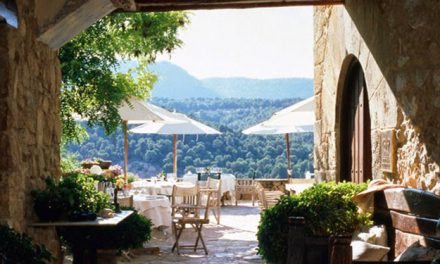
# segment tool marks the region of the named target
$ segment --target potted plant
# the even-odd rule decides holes
[[[351,235],[353,231],[365,225],[371,225],[370,215],[358,212],[356,204],[352,201],[352,197],[366,188],[367,184],[343,183],[330,182],[326,183],[317,184],[298,195],[284,196],[280,200],[274,207],[268,209],[262,213],[257,235],[259,243],[259,252],[265,260],[271,263],[285,263],[287,258],[289,229],[288,218],[292,216],[303,217],[305,220],[305,231],[308,241],[315,241],[315,246],[308,248],[309,252],[318,248],[322,248],[325,256],[327,253],[327,244],[332,236]],[[314,256],[318,256],[322,253],[314,252]]]
[[[48,177],[46,180],[46,189],[42,190],[33,190],[32,195],[34,199],[34,210],[36,214],[41,221],[55,221],[60,219],[65,212],[65,200],[62,193],[55,183],[52,177]]]
[[[0,263],[30,263],[41,264],[48,263],[54,260],[50,252],[46,249],[44,245],[37,245],[33,243],[32,239],[28,236],[24,234],[20,234],[8,226],[4,225],[0,225]]]
[[[135,176],[136,177],[134,174],[130,173],[129,175],[128,173],[127,180],[127,189],[131,189],[132,188],[132,184],[135,180]]]
[[[89,169],[94,165],[99,165],[99,163],[93,159],[86,159],[81,162],[81,165],[83,169]]]
[[[112,164],[112,161],[108,160],[104,160],[99,158],[94,160],[96,161],[94,162],[97,162],[100,167],[104,170],[109,169]]]
[[[90,229],[76,228],[78,229],[66,228],[61,228],[58,230],[69,248],[73,250],[78,246],[98,249],[98,259],[105,255],[105,263],[116,263],[116,252],[133,248],[141,248],[143,244],[151,239],[151,232],[152,224],[150,220],[141,215],[135,212],[117,226],[112,226]]]
[[[36,213],[40,220],[45,221],[52,221],[57,220],[62,216],[77,220],[81,220],[81,218],[86,218],[83,220],[90,220],[94,213],[96,219],[96,214],[102,209],[107,208],[111,208],[110,197],[106,194],[102,192],[98,192],[95,188],[95,182],[94,178],[80,173],[70,173],[65,175],[63,179],[57,184],[55,184],[54,180],[50,177],[46,179],[47,187],[43,190],[35,190],[32,192],[34,196],[34,208]]]

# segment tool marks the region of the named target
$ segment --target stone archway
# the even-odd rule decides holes
[[[344,61],[340,76],[337,107],[336,111],[337,115],[337,128],[338,134],[337,138],[338,142],[338,180],[343,181],[364,182],[372,178],[371,132],[370,117],[367,88],[365,81],[364,72],[361,65],[355,56],[349,55]]]

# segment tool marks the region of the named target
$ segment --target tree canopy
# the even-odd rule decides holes
[[[154,103],[169,109],[184,113],[221,131],[222,135],[194,135],[178,136],[179,140],[177,149],[178,163],[178,176],[190,171],[195,172],[196,167],[221,167],[225,173],[232,173],[238,177],[275,178],[287,178],[286,144],[282,135],[259,136],[255,135],[244,135],[241,131],[246,128],[268,118],[272,113],[300,100],[296,99],[271,100],[265,99],[222,99],[200,98],[180,100],[155,98]],[[169,172],[173,171],[172,137],[167,135],[130,134],[128,153],[129,159],[128,168],[130,172],[135,173],[143,177],[148,177],[164,171]],[[80,145],[69,145],[68,149],[70,153],[75,153],[80,160],[94,157],[111,160],[116,164],[123,165],[123,138],[122,133],[116,133],[110,137],[106,136],[101,127],[88,128],[90,138]],[[303,177],[306,171],[313,171],[313,133],[299,133],[291,136],[291,157],[293,177]]]
[[[117,110],[121,103],[132,95],[143,99],[147,98],[152,87],[157,78],[154,74],[148,71],[147,65],[155,61],[157,55],[163,53],[169,53],[183,43],[177,36],[177,31],[189,22],[186,12],[154,12],[152,13],[139,13],[131,14],[117,13],[105,17],[76,37],[61,48],[59,57],[60,57],[62,76],[61,103],[61,112],[63,139],[68,142],[73,141],[79,141],[86,133],[84,129],[75,122],[75,113],[88,120],[89,126],[102,125],[107,135],[116,130],[121,121]],[[138,67],[131,69],[124,73],[115,72],[121,60],[136,58],[141,62]]]

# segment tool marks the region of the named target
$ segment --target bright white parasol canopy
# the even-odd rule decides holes
[[[155,134],[169,135],[178,134],[190,135],[201,134],[222,134],[219,131],[204,124],[190,118],[183,114],[178,113],[174,113],[168,112],[172,114],[171,117],[175,122],[171,123],[163,122],[147,122],[130,130],[130,132],[136,133]],[[167,118],[164,119],[167,120]]]
[[[127,180],[128,160],[128,145],[127,124],[139,124],[147,122],[153,122],[151,123],[162,122],[177,122],[177,120],[173,119],[168,111],[150,104],[147,104],[138,99],[132,96],[127,102],[123,102],[121,106],[118,109],[119,114],[123,122],[124,130],[124,179]]]
[[[288,177],[290,178],[292,170],[291,171],[290,150],[289,133],[313,132],[315,119],[314,108],[315,108],[314,97],[311,97],[279,111],[275,113],[267,120],[242,131],[244,134],[267,135],[285,134],[287,163]]]
[[[222,134],[217,130],[190,118],[183,114],[170,112],[164,109],[154,105],[148,103],[148,106],[154,108],[158,111],[160,111],[160,117],[164,118],[165,122],[147,122],[130,130],[130,132],[136,133],[153,134],[169,135],[173,135],[173,171],[177,176],[177,134],[189,135],[208,134]]]
[[[147,104],[136,98],[133,97],[127,102],[124,101],[118,109],[119,114],[122,120],[126,121],[130,124],[139,124],[144,123],[147,121],[162,121],[164,120],[159,114],[154,111],[154,109],[150,109]]]
[[[310,132],[314,131],[315,114],[314,113],[314,96],[279,111],[273,114],[269,119],[251,127],[242,131],[242,133],[247,134],[269,135],[293,133]]]

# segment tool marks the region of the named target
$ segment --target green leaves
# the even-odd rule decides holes
[[[74,113],[78,114],[83,118],[87,119],[90,126],[103,125],[107,134],[114,132],[120,123],[120,118],[117,110],[123,101],[132,96],[147,98],[157,77],[148,71],[147,65],[155,61],[157,54],[169,52],[183,44],[177,36],[177,31],[189,22],[187,15],[183,12],[168,12],[166,13],[142,13],[128,14],[118,13],[105,17],[69,42],[60,51],[60,56],[62,75],[61,104],[61,115],[63,127],[63,142],[79,141],[84,140],[85,130],[75,123]],[[120,61],[128,58],[138,58],[141,62],[138,67],[130,70],[126,73],[116,72]]]
[[[352,201],[352,197],[356,194],[366,189],[367,183],[359,184],[346,182],[340,183],[330,182],[325,183],[317,184],[298,195],[286,196],[282,197],[278,203],[273,207],[265,211],[262,215],[257,235],[259,243],[259,252],[268,261],[272,263],[284,263],[287,256],[288,232],[288,217],[293,216],[301,216],[305,218],[306,222],[306,230],[310,235],[319,236],[325,236],[350,234],[356,229],[362,226],[371,224],[370,215],[358,213],[356,204]]]
[[[31,238],[24,234],[20,234],[6,225],[0,225],[0,263],[9,264],[23,264],[30,263],[41,264],[48,263],[54,260],[50,252],[46,249],[44,245],[37,245],[33,243]]]

